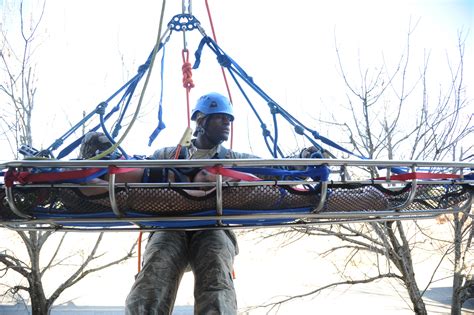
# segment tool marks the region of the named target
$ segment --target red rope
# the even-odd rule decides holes
[[[182,148],[181,144],[178,144],[176,148],[174,159],[179,159],[179,156]]]
[[[213,174],[219,174],[223,176],[230,177],[234,179],[248,181],[258,181],[262,179],[250,173],[247,173],[234,170],[226,168],[222,168],[224,167],[217,165],[219,166],[206,167],[205,169],[209,172]]]
[[[190,127],[190,107],[189,94],[191,89],[195,87],[194,83],[192,79],[192,66],[190,62],[189,61],[189,52],[187,49],[183,49],[182,52],[183,64],[182,68],[183,76],[182,83],[183,81],[183,86],[186,90],[187,110],[187,126]]]
[[[211,14],[208,2],[208,0],[205,0],[205,3],[208,15],[214,41],[217,43],[217,40],[215,31]],[[221,70],[225,84],[230,102],[233,104],[232,96],[231,93],[227,78],[223,67],[221,67]],[[231,128],[230,147],[232,150],[233,146],[233,134],[234,134],[233,130],[234,130],[233,126],[233,122],[231,122]]]
[[[138,244],[137,254],[138,258],[138,272],[142,271],[141,270],[141,252],[142,236],[143,232],[140,231],[139,234],[137,242]]]

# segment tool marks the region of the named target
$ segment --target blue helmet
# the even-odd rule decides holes
[[[201,96],[198,100],[195,107],[192,112],[191,118],[194,122],[198,118],[198,114],[201,113],[205,116],[213,114],[226,114],[231,117],[231,121],[234,120],[233,107],[230,102],[228,98],[220,94],[215,92],[211,92],[211,93]]]

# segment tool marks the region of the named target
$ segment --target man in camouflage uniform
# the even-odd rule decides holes
[[[181,278],[186,270],[190,267],[195,277],[194,298],[195,296],[194,314],[237,314],[237,308],[236,295],[233,283],[232,274],[234,257],[238,252],[237,241],[234,233],[229,230],[202,230],[200,231],[157,231],[152,234],[148,241],[143,259],[143,268],[138,274],[126,301],[126,314],[171,314]],[[185,158],[194,159],[227,158],[236,159],[256,157],[248,154],[238,153],[224,148],[221,143],[228,140],[231,122],[234,118],[231,104],[227,98],[217,93],[211,93],[201,97],[198,101],[192,115],[192,120],[196,121],[195,137],[189,147],[183,148]],[[175,155],[175,147],[167,147],[154,152],[153,159],[173,159]]]

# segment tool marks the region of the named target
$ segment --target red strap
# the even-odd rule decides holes
[[[130,172],[135,170],[138,168],[122,168],[111,165],[111,166],[108,167],[108,173],[111,174],[118,174]]]
[[[212,166],[214,167],[209,167],[203,168],[213,174],[218,174],[236,179],[240,180],[249,181],[257,181],[261,180],[260,178],[252,174],[233,170],[232,169],[224,168],[221,166]]]
[[[7,175],[9,183],[13,184],[14,181],[18,182],[21,184],[32,183],[47,182],[51,182],[82,178],[87,177],[92,175],[100,170],[100,168],[90,168],[92,169],[77,170],[57,172],[41,173],[19,172],[15,171],[7,172],[6,177]],[[4,180],[7,182],[7,179]]]
[[[398,174],[390,176],[390,179],[395,180],[404,180],[423,179],[455,179],[460,178],[460,176],[455,174],[430,173],[426,172],[410,172],[412,173]],[[384,180],[388,178],[386,177],[378,177],[380,178],[376,178],[376,180]]]
[[[9,187],[13,186],[13,183],[16,182],[23,184],[31,183],[58,182],[89,177],[102,169],[98,168],[87,168],[89,169],[74,170],[68,171],[54,172],[36,173],[32,173],[24,171],[22,172],[14,171],[10,170],[6,172],[5,177],[5,185]],[[135,168],[120,168],[113,166],[109,166],[108,170],[110,174],[116,174],[129,172],[135,170]]]

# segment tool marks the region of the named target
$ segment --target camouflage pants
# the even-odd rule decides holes
[[[195,277],[194,295],[195,299],[194,314],[237,314],[237,302],[232,277],[233,259],[238,250],[235,236],[231,231],[214,230],[190,232],[176,231],[160,231],[153,233],[147,244],[143,260],[143,268],[138,274],[126,301],[126,314],[130,315],[157,314],[171,314],[181,278],[186,270],[190,265]]]

